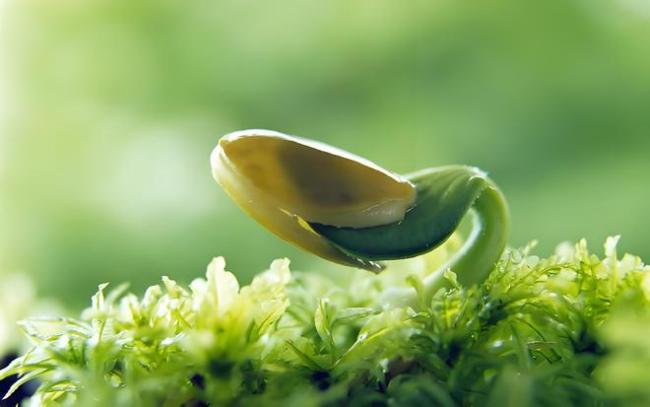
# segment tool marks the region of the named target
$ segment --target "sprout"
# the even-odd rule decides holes
[[[319,256],[338,263],[378,271],[383,267],[379,261],[412,257],[434,249],[450,237],[468,212],[473,212],[473,228],[465,243],[450,261],[427,278],[425,285],[429,294],[447,283],[442,274],[449,268],[456,273],[461,284],[468,285],[482,281],[500,257],[505,246],[508,227],[508,209],[503,195],[485,173],[474,167],[457,165],[425,169],[404,177],[394,174],[362,158],[324,144],[267,130],[245,130],[225,135],[210,156],[214,178],[240,206],[259,222],[277,235]]]

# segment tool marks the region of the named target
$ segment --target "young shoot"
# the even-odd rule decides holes
[[[461,249],[444,265],[425,280],[425,292],[428,296],[447,283],[442,274],[449,269],[456,273],[461,284],[470,285],[483,281],[500,257],[506,245],[509,217],[506,201],[497,186],[478,168],[459,165],[424,169],[406,176],[399,176],[365,159],[325,144],[266,130],[243,130],[223,136],[211,156],[212,171],[216,180],[235,201],[256,220],[280,237],[316,255],[341,264],[377,271],[383,269],[380,261],[413,257],[435,249],[448,239],[468,213],[472,213],[472,230]]]

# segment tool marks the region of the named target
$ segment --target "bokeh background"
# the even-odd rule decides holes
[[[559,242],[587,237],[592,246],[600,246],[607,235],[622,234],[621,249],[650,258],[649,232],[650,110],[650,3],[646,0],[439,0],[435,1],[347,0],[312,2],[301,0],[248,1],[98,0],[1,0],[0,5],[0,272],[24,272],[34,277],[40,294],[58,298],[73,308],[84,305],[99,283],[130,281],[137,292],[166,274],[184,282],[202,274],[212,256],[225,255],[230,269],[245,282],[277,257],[290,257],[296,269],[327,268],[331,266],[276,239],[241,212],[212,181],[207,157],[221,135],[242,128],[268,128],[324,141],[362,155],[398,173],[448,163],[474,164],[488,171],[508,196],[513,215],[512,246],[539,239],[538,253],[548,255]]]

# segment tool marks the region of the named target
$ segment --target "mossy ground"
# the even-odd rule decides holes
[[[258,405],[314,406],[331,405],[555,406],[562,405],[647,405],[650,398],[650,268],[632,255],[616,256],[616,238],[608,239],[602,259],[589,252],[585,242],[561,245],[554,256],[544,259],[533,256],[531,247],[507,251],[484,284],[438,291],[432,300],[412,307],[384,305],[387,292],[396,287],[417,287],[423,276],[444,261],[457,242],[452,241],[430,255],[391,264],[386,272],[379,275],[348,269],[325,274],[290,272],[288,260],[277,260],[248,286],[241,287],[220,257],[211,263],[205,276],[184,287],[166,277],[139,298],[120,286],[107,293],[103,284],[81,317],[23,321],[22,326],[34,346],[3,371],[2,376],[20,373],[23,381],[38,379],[41,385],[30,402],[35,405],[133,405],[141,406]],[[445,277],[454,282],[453,272]]]

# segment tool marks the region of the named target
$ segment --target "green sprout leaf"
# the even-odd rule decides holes
[[[369,228],[342,228],[318,224],[310,224],[314,230],[351,256],[373,261],[412,257],[429,251],[441,245],[452,235],[468,212],[473,211],[473,228],[465,243],[449,261],[434,271],[424,280],[421,292],[415,293],[411,290],[394,291],[391,298],[386,298],[387,302],[399,301],[414,304],[418,296],[427,302],[436,290],[444,286],[453,288],[454,282],[444,276],[450,268],[462,284],[469,285],[482,282],[495,265],[505,247],[509,224],[508,209],[502,194],[490,179],[478,168],[466,166],[448,166],[424,170],[407,177],[416,186],[417,196],[415,204],[401,222]]]
[[[315,223],[310,223],[314,230],[334,243],[342,250],[356,256],[373,260],[382,260],[412,257],[434,249],[444,242],[456,229],[460,222],[471,206],[488,184],[485,174],[473,167],[461,166],[449,166],[425,170],[407,177],[416,186],[417,196],[415,204],[406,214],[402,221],[386,225],[367,228],[342,228]]]

